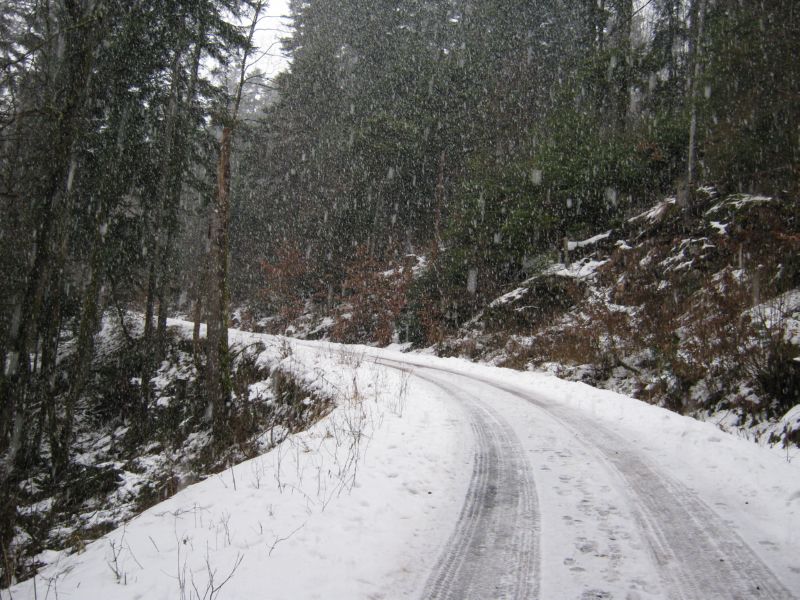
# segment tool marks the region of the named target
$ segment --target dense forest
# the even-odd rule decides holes
[[[800,288],[800,210],[800,9],[793,0],[290,0],[291,35],[282,42],[290,67],[269,81],[257,68],[256,31],[270,6],[261,0],[0,0],[0,425],[0,546],[5,584],[16,576],[9,552],[19,534],[20,485],[37,472],[43,485],[57,488],[74,477],[75,422],[87,414],[105,422],[135,423],[131,435],[144,435],[153,405],[153,378],[172,350],[166,318],[179,315],[196,323],[188,351],[203,383],[196,388],[198,413],[212,433],[211,454],[219,456],[235,437],[234,360],[227,343],[230,320],[283,332],[311,314],[332,324],[318,333],[344,342],[405,342],[442,348],[498,297],[552,264],[567,263],[571,243],[610,230],[621,242],[633,235],[629,218],[672,196],[669,239],[690,231],[716,198],[763,197],[772,201],[764,211],[739,218],[754,250],[742,259],[742,244],[731,244],[730,254],[760,267],[757,300]],[[798,402],[797,345],[779,335],[751,376],[775,402],[774,417]],[[659,348],[672,347],[672,356],[651,358],[687,384],[651,400],[673,399],[718,365],[711,359],[702,374],[675,348],[674,331],[685,325],[674,314]],[[109,366],[97,337],[106,318],[120,322],[126,341]],[[699,281],[727,264],[727,253],[712,272],[696,274],[689,288],[674,293],[674,304],[696,305]],[[735,323],[753,302],[748,294],[738,305],[714,304],[715,315],[726,309]],[[576,292],[550,286],[539,294],[545,304],[557,304]],[[494,330],[532,332],[531,319],[519,325],[517,311]],[[648,319],[673,300],[659,298]],[[742,366],[734,358],[726,373]]]

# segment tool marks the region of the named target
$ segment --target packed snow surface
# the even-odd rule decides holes
[[[3,592],[2,598],[160,599],[191,598],[300,598],[536,597],[544,599],[591,598],[792,598],[800,588],[800,458],[727,435],[714,427],[611,392],[541,374],[518,372],[449,359],[368,348],[286,340],[231,330],[231,341],[242,344],[263,341],[269,358],[282,357],[282,367],[337,398],[338,408],[308,431],[290,436],[273,451],[188,487],[70,557],[52,551],[43,557],[52,563],[35,578]]]

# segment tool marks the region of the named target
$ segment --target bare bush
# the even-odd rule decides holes
[[[411,281],[411,270],[399,263],[381,264],[370,254],[366,247],[360,246],[356,251],[355,256],[346,268],[341,297],[341,306],[337,320],[332,331],[332,340],[348,343],[354,343],[371,340],[383,346],[388,345],[392,340],[396,320],[405,307],[407,291]]]

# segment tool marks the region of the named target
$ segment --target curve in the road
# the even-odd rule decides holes
[[[526,390],[472,374],[428,365],[407,364],[381,359],[380,363],[392,366],[413,367],[415,376],[426,379],[435,372],[459,376],[522,399],[559,421],[565,427],[573,431],[578,441],[591,450],[598,460],[618,472],[626,484],[626,490],[643,536],[648,542],[655,565],[661,575],[668,597],[683,600],[747,600],[752,599],[791,600],[795,597],[732,528],[692,491],[650,463],[636,446],[589,417],[566,406],[547,401]],[[517,595],[503,597],[522,598],[529,596]],[[479,406],[488,409],[488,405],[482,401]]]

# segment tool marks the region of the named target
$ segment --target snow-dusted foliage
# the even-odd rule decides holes
[[[29,577],[41,564],[83,549],[94,538],[124,523],[148,507],[170,497],[188,485],[273,448],[292,433],[306,429],[331,409],[331,390],[321,388],[315,380],[298,378],[288,346],[273,345],[269,350],[259,341],[235,341],[230,349],[234,357],[232,377],[231,446],[222,448],[215,447],[204,392],[203,364],[192,355],[191,330],[180,326],[170,327],[166,356],[146,385],[151,389],[146,405],[141,403],[143,385],[130,345],[139,341],[126,335],[142,330],[141,317],[132,313],[126,316],[124,331],[116,315],[105,314],[97,345],[102,349],[93,366],[94,378],[78,407],[70,473],[62,485],[54,486],[45,465],[30,467],[27,478],[14,485],[20,514],[7,562],[19,578]],[[74,344],[66,343],[63,360],[68,361]]]
[[[620,229],[579,242],[570,242],[570,262],[545,268],[508,293],[490,303],[480,320],[482,327],[467,335],[488,348],[483,353],[496,362],[551,370],[561,376],[588,381],[718,423],[722,427],[766,443],[789,444],[799,442],[792,412],[800,401],[800,385],[798,321],[800,317],[800,271],[797,260],[798,228],[796,203],[767,197],[740,195],[720,197],[713,189],[700,190],[693,206],[681,209],[673,197],[630,219]],[[502,331],[513,333],[503,350],[489,350],[503,341]]]

